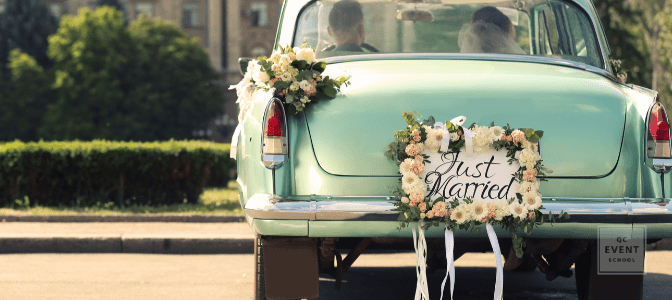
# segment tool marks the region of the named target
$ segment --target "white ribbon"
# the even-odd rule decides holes
[[[450,142],[450,134],[445,124],[441,122],[437,122],[433,125],[434,129],[438,129],[442,130],[443,134],[442,144],[441,145],[439,150],[442,152],[446,152],[448,149]]]
[[[464,144],[467,156],[468,155],[472,155],[473,153],[473,141],[472,139],[474,135],[470,130],[464,127],[463,126],[465,140],[465,144]]]
[[[422,227],[422,220],[421,222],[416,223],[411,226],[413,236],[414,246],[416,254],[416,270],[417,282],[416,289],[415,300],[429,300],[428,286],[426,274],[426,268],[427,248],[425,236]],[[416,233],[416,225],[418,229],[419,237]]]
[[[447,263],[447,271],[446,276],[443,281],[441,287],[441,300],[443,299],[443,296],[446,282],[450,276],[450,299],[453,299],[453,295],[455,280],[454,252],[454,242],[453,231],[448,228],[446,223],[445,236],[446,255]]]
[[[236,128],[233,135],[230,147],[230,158],[232,158],[235,160],[237,157],[237,149],[238,141],[240,133],[240,129],[242,125],[243,124],[239,123]]]
[[[489,240],[490,240],[496,260],[496,280],[495,287],[494,300],[501,300],[503,296],[503,271],[501,253],[498,242],[497,237],[491,224],[486,222],[486,228]]]

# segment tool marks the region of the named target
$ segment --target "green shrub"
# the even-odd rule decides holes
[[[113,201],[121,206],[133,204],[166,204],[181,203],[186,199],[191,203],[195,203],[208,181],[216,183],[227,182],[229,171],[236,164],[229,156],[230,145],[201,141],[131,142],[117,142],[101,140],[95,140],[88,142],[77,141],[69,142],[37,142],[25,143],[18,141],[0,144],[0,205],[6,205],[28,196],[31,204],[47,206],[55,205],[88,206]]]

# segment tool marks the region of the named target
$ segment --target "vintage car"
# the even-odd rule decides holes
[[[335,76],[346,74],[351,80],[332,100],[325,97],[293,115],[273,91],[256,90],[242,114],[234,145],[240,201],[246,220],[256,233],[256,299],[319,298],[319,273],[332,274],[339,286],[342,274],[365,249],[384,248],[412,249],[410,228],[400,228],[395,203],[401,200],[392,194],[393,187],[399,184],[399,169],[383,150],[406,125],[400,114],[410,110],[442,121],[465,115],[468,124],[497,124],[544,129],[539,150],[545,166],[551,170],[539,190],[543,196],[544,213],[566,211],[571,217],[556,224],[541,224],[529,235],[522,233],[527,245],[522,260],[511,254],[511,234],[497,230],[507,269],[540,268],[548,280],[571,275],[574,264],[579,299],[638,299],[642,297],[643,275],[597,275],[596,241],[599,227],[621,228],[626,235],[634,227],[645,226],[648,241],[672,237],[671,164],[668,117],[655,91],[621,82],[610,62],[610,49],[593,3],[587,0],[358,0],[360,11],[351,13],[343,22],[357,24],[348,41],[337,40],[339,28],[329,17],[338,0],[285,0],[275,43],[276,50],[285,45],[298,47],[305,41],[327,65],[324,74]],[[428,229],[428,269],[446,268],[442,227]],[[470,251],[490,251],[485,233],[456,232],[455,257]],[[499,23],[479,20],[476,12],[485,7],[499,11],[509,22]],[[270,134],[268,122],[272,117],[281,128]],[[339,249],[351,249],[346,259],[341,257]]]

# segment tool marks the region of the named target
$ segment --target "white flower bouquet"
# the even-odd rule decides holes
[[[280,97],[286,105],[291,114],[296,114],[304,110],[307,104],[316,101],[320,94],[332,99],[335,97],[341,86],[350,84],[347,77],[339,77],[334,79],[322,75],[326,67],[326,61],[316,61],[314,49],[307,47],[305,43],[299,47],[293,48],[288,46],[284,47],[280,46],[280,51],[273,54],[269,57],[259,57],[257,61],[251,61],[248,65],[248,69],[244,79],[237,86],[231,87],[238,89],[239,99],[244,98],[245,94],[241,96],[241,92],[250,91],[249,86],[253,87],[251,91],[255,89],[269,90],[274,89],[275,96]],[[243,101],[240,101],[243,109]]]

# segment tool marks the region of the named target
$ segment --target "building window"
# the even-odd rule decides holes
[[[135,4],[135,13],[136,19],[142,13],[146,14],[149,17],[153,17],[153,4],[149,2],[139,2]]]
[[[200,8],[200,4],[196,2],[187,2],[183,3],[182,12],[182,28],[196,27],[200,26],[199,16]]]
[[[57,19],[61,17],[61,14],[62,16],[64,12],[63,9],[63,5],[59,3],[49,3],[48,6],[51,12]]]
[[[265,27],[268,25],[267,2],[253,2],[250,7],[251,15],[251,25],[254,27]]]

